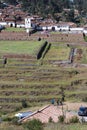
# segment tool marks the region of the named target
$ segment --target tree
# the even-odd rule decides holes
[[[30,13],[35,14],[35,13],[38,14],[38,13],[45,14],[47,17],[48,14],[52,14],[52,15],[57,12],[61,12],[62,11],[64,6],[65,6],[65,3],[63,2],[67,1],[68,3],[68,0],[25,0],[27,1],[23,0],[22,1],[22,6],[24,10],[28,10]]]
[[[69,13],[69,21],[74,22],[74,9],[71,9]]]
[[[82,15],[82,12],[85,12],[86,15],[87,11],[87,0],[73,0],[74,2],[75,8],[78,9],[80,14]]]
[[[43,130],[43,125],[41,121],[36,119],[34,119],[32,120],[28,122],[27,122],[23,125],[25,129],[30,130]]]
[[[22,7],[23,10],[26,11],[31,14],[38,14],[42,16],[43,17],[48,17],[49,15],[58,21],[59,21],[60,17],[57,17],[59,16],[54,14],[62,13],[64,9],[64,8],[69,9],[71,9],[69,14],[67,13],[65,17],[64,15],[62,19],[65,18],[67,18],[64,20],[72,21],[73,23],[74,19],[73,20],[74,16],[74,11],[72,10],[77,9],[79,11],[80,15],[82,15],[86,16],[87,12],[87,0],[3,0],[3,2],[7,2],[7,3],[15,5],[19,3],[21,3]],[[2,5],[0,2],[0,7],[1,9]],[[62,15],[60,16],[62,17]]]
[[[15,0],[4,0],[4,2],[15,5],[17,4],[17,1]]]
[[[17,26],[17,17],[15,15],[14,17],[15,29]]]
[[[60,91],[61,97],[62,102],[65,101],[65,95],[64,88],[62,87],[60,87]]]

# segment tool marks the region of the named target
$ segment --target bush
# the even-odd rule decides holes
[[[18,117],[14,117],[11,119],[11,123],[15,125],[18,125]]]
[[[23,108],[27,108],[28,105],[27,104],[26,100],[22,100],[22,106]]]
[[[10,117],[5,117],[1,120],[8,122],[12,120],[11,119]]]
[[[14,125],[18,125],[18,118],[16,117],[10,118],[12,117],[6,117],[2,118],[3,121],[10,122]]]
[[[87,102],[87,97],[84,97],[82,100],[83,102]]]
[[[31,130],[43,130],[43,126],[42,122],[36,119],[34,119],[32,120],[28,122],[27,122],[23,125],[24,129]]]
[[[16,111],[18,111],[22,109],[21,105],[20,107],[16,107],[15,110]],[[23,105],[23,104],[22,103],[22,105]]]
[[[70,120],[69,122],[72,123],[78,123],[79,121],[78,117],[77,116],[73,116]]]
[[[65,118],[64,115],[62,115],[58,117],[60,123],[63,123]]]
[[[53,120],[51,116],[49,119],[49,123],[53,122]]]

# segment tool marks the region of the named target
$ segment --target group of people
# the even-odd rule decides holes
[[[55,104],[55,101],[58,106],[60,105],[63,105],[63,101],[61,99],[57,99],[57,101],[54,100],[56,99],[52,99],[51,102],[51,104]]]

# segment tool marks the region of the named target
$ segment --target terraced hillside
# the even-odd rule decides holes
[[[44,39],[50,42],[61,42],[76,43],[84,43],[83,35],[81,34],[74,34],[68,33],[70,34],[56,33],[43,34],[40,32],[36,32],[38,33],[31,34],[31,36],[27,36],[29,35],[25,32],[27,31],[2,31],[0,34],[0,40],[14,40],[12,41],[17,40],[15,41],[24,40],[22,41],[27,40],[31,40],[29,41],[33,40],[36,41],[34,40],[38,40],[39,36],[41,39]]]
[[[50,101],[53,97],[56,100],[61,97],[60,88],[63,87],[65,92],[66,100],[74,100],[78,101],[85,100],[87,96],[87,77],[86,79],[87,73],[87,68],[76,66],[74,66],[74,63],[68,64],[67,63],[61,64],[55,64],[55,61],[63,60],[67,60],[67,57],[68,59],[70,52],[70,48],[66,45],[68,44],[60,43],[51,43],[51,47],[50,48],[46,54],[45,57],[38,60],[34,57],[33,57],[36,52],[35,45],[32,52],[32,53],[29,54],[28,49],[30,53],[31,50],[27,48],[25,53],[23,53],[23,54],[27,54],[31,55],[31,57],[21,57],[18,55],[20,51],[22,55],[22,49],[24,48],[20,47],[20,49],[17,48],[17,44],[21,44],[20,42],[15,44],[16,46],[14,50],[14,46],[11,50],[10,40],[8,43],[7,41],[8,48],[11,53],[12,54],[6,55],[8,54],[6,50],[6,42],[5,41],[1,47],[4,53],[1,52],[1,57],[3,56],[2,53],[6,56],[8,56],[7,61],[7,63],[5,67],[2,66],[2,59],[1,59],[0,70],[0,111],[1,113],[5,112],[10,112],[19,110],[23,108],[22,103],[23,100],[27,103],[29,107],[34,106],[38,106],[44,104],[50,103]],[[15,51],[16,48],[16,57],[15,54],[11,51]],[[54,64],[52,64],[48,61],[52,60]],[[32,44],[30,44],[30,46],[36,43],[32,42]]]

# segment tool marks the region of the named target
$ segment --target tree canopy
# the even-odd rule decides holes
[[[66,19],[68,19],[70,21],[74,21],[74,10],[76,9],[78,10],[80,15],[82,16],[86,16],[87,12],[87,0],[3,0],[6,4],[6,2],[14,5],[18,3],[21,3],[22,7],[22,10],[25,11],[26,11],[31,14],[38,14],[44,17],[46,17],[50,15],[51,16],[58,20],[61,17],[57,15],[59,14],[57,13],[62,13],[63,15],[63,10],[66,9],[70,9],[70,12],[68,12],[68,16],[67,14]],[[77,17],[75,17],[75,20],[78,21]]]
[[[23,10],[28,11],[28,12],[34,14],[32,13],[36,14],[35,13],[39,14],[37,13],[46,14],[60,12],[64,9],[62,8],[71,8],[72,4],[74,8],[79,10],[80,13],[87,13],[87,0],[3,0],[3,1],[8,3],[13,4],[21,3],[22,5]]]

